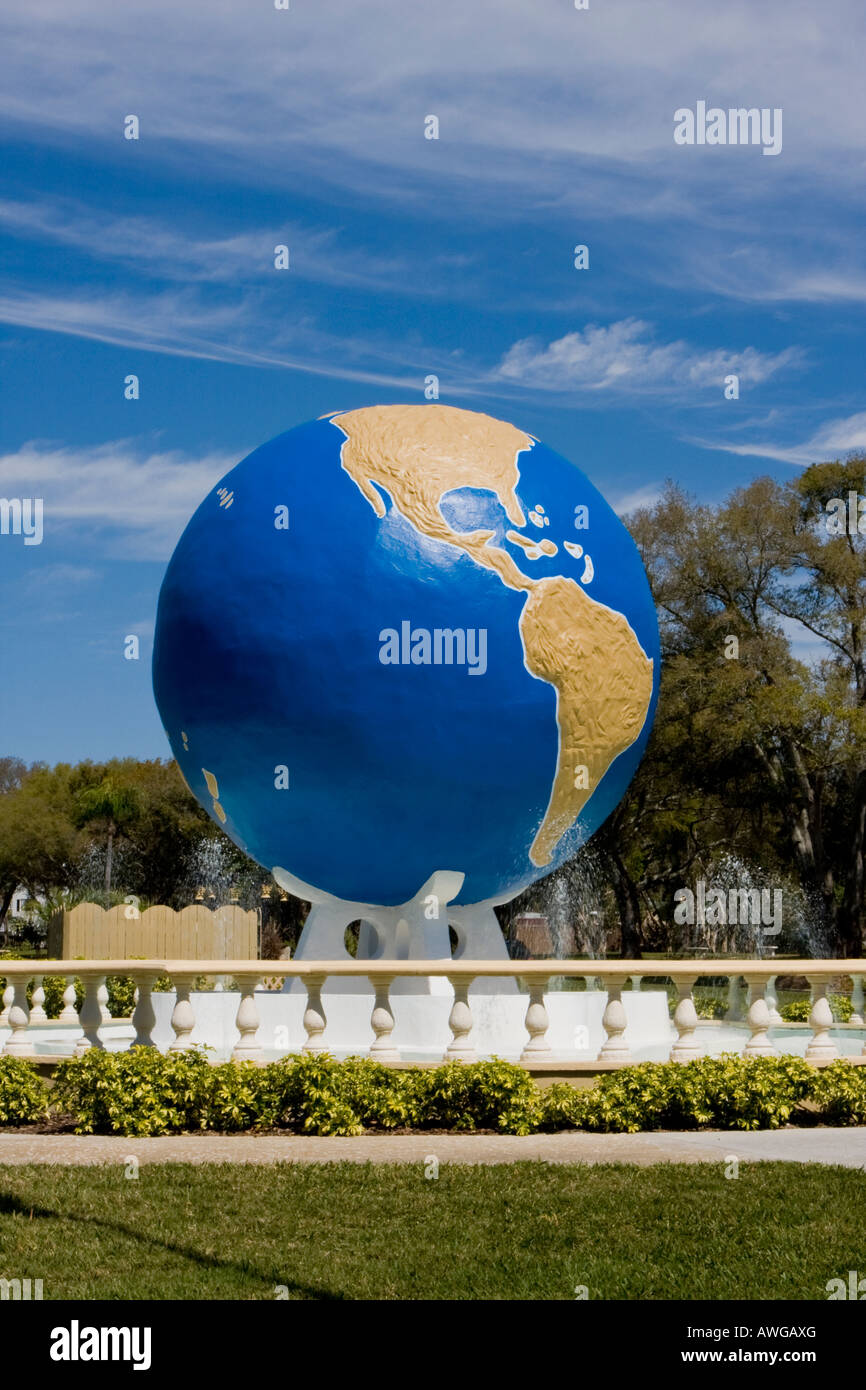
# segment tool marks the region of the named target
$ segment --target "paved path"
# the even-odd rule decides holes
[[[132,1154],[142,1163],[189,1162],[234,1162],[264,1164],[279,1162],[351,1162],[422,1163],[427,1155],[435,1155],[441,1163],[486,1164],[530,1160],[558,1163],[634,1163],[642,1166],[665,1162],[723,1162],[729,1154],[744,1162],[771,1160],[833,1164],[866,1169],[866,1128],[819,1129],[754,1132],[659,1133],[596,1135],[572,1132],[524,1137],[508,1136],[436,1134],[399,1136],[373,1135],[357,1138],[250,1136],[172,1136],[143,1139],[95,1136],[0,1134],[0,1165],[29,1163],[50,1164],[121,1164]]]

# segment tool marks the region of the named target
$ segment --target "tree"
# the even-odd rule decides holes
[[[116,836],[129,834],[139,815],[140,807],[139,799],[134,787],[109,774],[96,785],[83,788],[77,795],[77,821],[82,826],[98,823],[104,827],[107,839],[104,884],[107,907],[110,899],[114,841]]]

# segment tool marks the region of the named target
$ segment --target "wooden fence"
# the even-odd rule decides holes
[[[58,959],[151,959],[156,958],[197,960],[230,959],[257,959],[259,954],[258,913],[227,904],[213,911],[201,904],[190,905],[178,912],[166,906],[155,905],[134,916],[135,908],[122,905],[106,910],[94,903],[85,902],[53,915],[48,928],[48,956]]]

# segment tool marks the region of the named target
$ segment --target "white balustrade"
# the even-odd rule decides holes
[[[136,972],[133,977],[137,985],[137,996],[131,1020],[136,1032],[132,1046],[155,1047],[152,1032],[156,1019],[152,998],[152,988],[159,974],[152,972]]]
[[[99,992],[105,981],[105,975],[82,970],[81,977],[85,993],[79,1016],[79,1022],[83,1032],[75,1046],[75,1055],[81,1056],[92,1047],[102,1049],[104,1044],[100,1036],[100,1031],[103,1021],[99,1000]]]
[[[810,975],[808,979],[812,990],[812,1005],[809,1021],[813,1029],[813,1033],[805,1052],[806,1059],[813,1062],[834,1060],[840,1056],[839,1050],[830,1036],[830,1029],[834,1022],[831,1008],[827,996],[829,981],[824,977]]]
[[[190,996],[196,977],[191,974],[175,974],[172,978],[176,993],[176,999],[171,1018],[171,1024],[175,1037],[168,1047],[169,1052],[182,1052],[192,1049],[191,1036],[196,1024],[195,1015]]]
[[[454,975],[449,977],[454,989],[454,1000],[449,1017],[449,1026],[452,1033],[452,1039],[446,1050],[445,1061],[458,1060],[466,1062],[473,1062],[477,1060],[477,1054],[470,1040],[471,1031],[474,1023],[468,998],[468,990],[475,976]]]
[[[303,1024],[307,1037],[301,1051],[311,1055],[316,1055],[326,1052],[327,1048],[322,1039],[327,1025],[327,1021],[321,997],[321,990],[327,977],[323,974],[305,976],[304,981],[307,993],[307,1003],[303,1018]]]
[[[232,1061],[263,1061],[264,1054],[257,1037],[260,1021],[255,999],[255,991],[261,977],[259,973],[255,974],[240,972],[235,977],[241,993],[241,997],[236,1018],[236,1025],[240,1036],[232,1051]]]
[[[400,1061],[400,1054],[393,1042],[392,1035],[395,1024],[390,1002],[390,988],[393,981],[393,976],[374,976],[370,978],[375,994],[374,1005],[371,1016],[371,1026],[375,1035],[375,1039],[369,1050],[369,1055],[376,1060],[385,1063],[391,1063]]]
[[[549,977],[524,977],[524,983],[529,993],[529,998],[524,1025],[529,1037],[524,1047],[520,1058],[520,1062],[547,1061],[553,1056],[547,1037],[549,1022],[545,996],[549,986]]]
[[[519,1058],[523,1064],[549,1064],[554,1056],[550,1043],[547,995],[553,974],[585,979],[587,991],[602,987],[606,993],[602,1021],[605,1037],[596,1062],[626,1065],[631,1061],[624,990],[639,991],[645,972],[631,961],[623,974],[617,962],[592,962],[593,974],[586,974],[586,963],[562,961],[543,971],[514,963],[501,977],[522,980],[528,992],[525,1020],[527,1039]],[[738,972],[729,974],[727,1020],[741,1017],[742,988],[745,983],[748,1035],[742,1054],[747,1057],[779,1055],[769,1032],[779,1020],[775,975],[768,974],[769,963],[738,961]],[[7,1055],[33,1057],[33,1027],[45,1025],[45,964],[33,975],[11,962],[0,1021],[10,1032],[3,1051]],[[93,960],[74,964],[85,990],[80,1018],[76,1010],[76,977],[65,973],[60,1024],[82,1029],[73,1051],[80,1057],[92,1047],[103,1048],[102,1026],[110,1016],[104,1006],[107,995],[105,965]],[[814,1064],[839,1058],[828,992],[831,982],[848,967],[846,962],[791,962],[792,973],[807,975],[811,993],[811,1036],[804,1056]],[[670,1052],[671,1061],[686,1062],[704,1055],[704,1042],[712,1030],[700,1029],[694,999],[695,984],[708,967],[704,961],[670,963],[678,995],[673,1020],[677,1035]],[[231,1054],[234,1060],[264,1061],[264,1052],[258,1037],[260,1022],[255,993],[263,968],[260,962],[213,961],[214,968],[231,969],[241,996],[236,1019],[239,1038]],[[394,960],[383,974],[372,963],[365,971],[375,993],[369,1021],[373,1036],[367,1055],[388,1064],[399,1064],[400,1053],[394,1042],[395,1021],[391,998],[395,979],[401,978],[401,961]],[[448,1020],[452,1036],[444,1055],[447,1060],[477,1061],[469,990],[484,966],[469,973],[455,961],[446,973],[455,993]],[[306,1040],[301,1051],[314,1055],[328,1051],[324,1039],[327,1022],[321,994],[327,975],[353,974],[352,970],[323,962],[312,975],[297,971],[308,993],[303,1018]],[[133,1046],[153,1047],[156,1013],[151,991],[165,967],[158,960],[128,970],[136,982]],[[176,994],[171,1015],[173,1036],[169,1052],[189,1051],[196,1022],[192,999],[196,980],[193,961],[171,975]],[[863,1028],[866,961],[852,962],[852,1024]],[[415,962],[403,968],[411,975],[418,966]],[[33,986],[28,1008],[28,980]],[[726,973],[720,961],[715,970]]]
[[[749,989],[749,998],[748,1019],[751,1035],[744,1048],[744,1056],[750,1057],[778,1055],[769,1037],[770,1013],[765,996],[766,982],[764,976],[746,976]]]
[[[608,997],[602,1020],[606,1035],[606,1040],[599,1053],[598,1060],[626,1064],[632,1061],[631,1052],[624,1036],[627,1024],[626,1014],[622,999],[623,981],[617,977],[602,977],[602,983],[607,992]]]
[[[678,1036],[671,1049],[670,1061],[686,1063],[703,1056],[703,1050],[696,1036],[698,1020],[693,997],[694,986],[698,977],[681,977],[676,980],[678,999],[674,1014],[674,1022]]]

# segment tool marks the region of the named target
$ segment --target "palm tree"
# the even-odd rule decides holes
[[[107,846],[104,881],[106,900],[106,907],[110,907],[110,898],[114,841],[116,836],[127,834],[140,812],[140,804],[138,795],[134,788],[120,784],[109,775],[99,784],[85,789],[77,796],[79,825],[102,821],[107,833]]]

